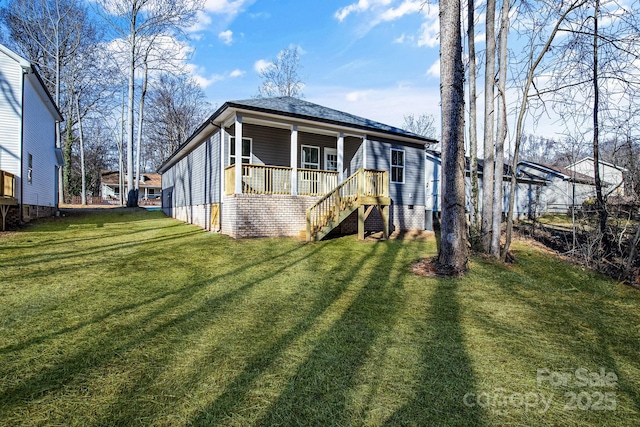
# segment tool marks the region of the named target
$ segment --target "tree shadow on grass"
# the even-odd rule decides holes
[[[407,425],[433,426],[437,425],[470,426],[482,424],[482,411],[474,401],[478,388],[467,349],[461,325],[460,305],[457,299],[460,283],[458,279],[438,279],[430,310],[432,315],[427,331],[419,345],[422,352],[422,370],[419,377],[420,388],[415,392],[415,397],[392,415],[384,424],[390,426]]]
[[[329,295],[319,298],[294,327],[286,332],[282,337],[269,347],[255,354],[241,374],[237,376],[233,381],[217,399],[192,420],[189,424],[194,425],[214,425],[226,418],[245,403],[247,396],[254,388],[256,381],[265,370],[272,366],[287,348],[297,339],[312,329],[322,314],[339,298],[343,295],[347,288],[367,262],[374,260],[379,249],[379,245],[373,245],[369,251],[359,256],[354,266],[351,267],[341,279],[341,284],[328,291]]]
[[[356,379],[359,371],[368,360],[370,351],[380,334],[390,330],[402,305],[402,299],[399,291],[404,273],[396,275],[397,280],[391,280],[391,270],[405,246],[397,242],[376,243],[376,248],[383,248],[385,252],[375,257],[376,265],[355,298],[339,319],[334,322],[328,330],[320,335],[307,359],[302,363],[264,416],[257,424],[265,426],[278,425],[342,425],[363,414],[354,413],[348,405],[349,397],[358,384]]]
[[[3,352],[14,353],[32,345],[37,345],[94,324],[100,328],[99,324],[105,321],[120,321],[119,317],[127,313],[135,316],[135,320],[111,331],[94,336],[90,330],[86,330],[87,338],[78,337],[79,343],[57,362],[45,364],[38,372],[13,386],[0,388],[0,413],[18,411],[21,405],[31,402],[33,398],[57,393],[71,383],[95,370],[108,365],[129,352],[148,344],[177,328],[186,328],[191,335],[199,333],[194,327],[200,328],[207,324],[207,319],[244,295],[252,288],[280,274],[285,270],[311,257],[317,257],[324,247],[320,245],[300,254],[293,253],[305,248],[301,246],[253,264],[241,266],[237,269],[210,279],[194,283],[177,291],[145,300],[140,303],[122,307],[71,328],[66,328],[46,336],[38,337],[18,345],[3,348]],[[267,265],[277,257],[290,256],[291,260],[261,276],[259,280],[236,284],[233,289],[219,296],[202,301],[195,307],[176,315],[188,303],[192,303],[196,293],[202,289],[225,278],[261,265]],[[140,414],[130,412],[131,403],[140,397],[138,393],[145,383],[153,380],[163,369],[162,359],[156,365],[157,372],[144,372],[144,378],[137,382],[118,398],[121,408],[117,403],[104,421],[104,425],[129,425],[138,423]],[[163,343],[167,338],[159,338]]]

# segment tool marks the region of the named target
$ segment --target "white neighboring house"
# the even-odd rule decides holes
[[[517,183],[514,210],[514,219],[520,219],[534,216],[538,214],[536,197],[548,183],[544,178],[519,170],[517,176]],[[425,158],[426,216],[427,223],[426,228],[432,231],[432,224],[430,220],[433,214],[439,215],[441,210],[441,204],[440,200],[442,183],[441,172],[441,157],[439,152],[427,148]],[[507,215],[509,207],[509,198],[511,186],[511,167],[505,163],[503,170],[503,214]],[[471,200],[471,175],[468,157],[465,173],[466,212],[470,213],[472,209]],[[481,204],[483,189],[483,159],[478,159],[479,192],[478,196],[480,211],[482,208]]]
[[[547,181],[546,185],[540,188],[535,200],[539,214],[552,213],[567,213],[571,207],[581,206],[585,200],[594,197],[595,193],[594,181],[593,177],[561,167],[552,166],[528,161],[522,161],[518,163],[517,173],[526,173],[531,176]]]
[[[625,194],[624,183],[624,174],[628,170],[624,168],[601,160],[599,162],[599,172],[603,187],[603,192],[607,195],[617,195],[624,196]],[[568,166],[567,169],[573,171],[589,176],[594,176],[594,157],[586,157]]]
[[[36,70],[34,65],[0,43],[0,133],[2,137],[0,141],[0,211],[2,215],[0,226],[4,226],[5,217],[8,223],[17,223],[41,217],[54,215],[58,207],[58,168],[63,165],[62,152],[56,146],[56,123],[63,121],[62,116]]]

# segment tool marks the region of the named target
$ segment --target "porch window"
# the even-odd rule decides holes
[[[302,158],[301,161],[301,167],[307,169],[320,169],[320,151],[319,147],[311,146],[307,146],[303,145],[301,153]]]
[[[404,150],[391,149],[391,182],[398,183],[404,183],[405,154]]]
[[[248,138],[242,138],[242,145],[241,162],[245,164],[251,164],[252,144],[252,140]],[[229,144],[229,165],[234,165],[236,161],[235,144],[235,137],[230,137]]]

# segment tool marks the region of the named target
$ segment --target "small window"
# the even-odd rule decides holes
[[[405,154],[404,150],[391,149],[391,182],[398,183],[404,183]]]
[[[28,163],[27,180],[28,184],[32,184],[33,164],[33,159],[32,154],[29,153],[28,156]]]
[[[301,167],[305,169],[320,169],[320,151],[319,147],[309,146],[304,146],[303,144],[301,155]]]
[[[242,148],[241,159],[242,163],[249,164],[251,163],[252,151],[252,143],[251,139],[247,138],[242,138]],[[236,161],[235,144],[235,137],[230,137],[229,154],[229,165],[234,165]]]

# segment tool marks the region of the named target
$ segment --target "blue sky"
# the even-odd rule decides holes
[[[193,55],[190,61],[193,74],[203,87],[211,103],[218,107],[227,100],[255,97],[261,80],[256,69],[261,62],[275,58],[280,50],[291,45],[298,46],[302,51],[300,72],[306,85],[304,93],[307,100],[396,126],[402,125],[404,113],[429,113],[439,117],[438,45],[435,36],[437,29],[437,3],[420,8],[422,1],[406,0],[345,0],[311,1],[255,0],[207,0],[204,12],[190,34]]]

